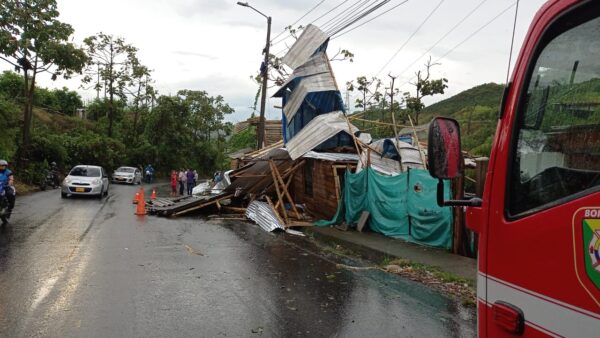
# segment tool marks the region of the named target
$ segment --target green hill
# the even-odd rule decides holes
[[[449,98],[438,102],[423,109],[421,113],[420,121],[429,121],[435,116],[445,116],[452,117],[457,113],[468,107],[474,107],[478,106],[487,107],[498,109],[502,96],[504,85],[493,83],[479,85],[457,94]]]

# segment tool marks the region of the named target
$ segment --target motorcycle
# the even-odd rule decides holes
[[[7,217],[9,214],[9,203],[8,198],[6,195],[7,193],[4,184],[0,183],[0,220],[2,221],[2,225],[8,223],[8,219]]]
[[[54,189],[59,187],[60,185],[58,176],[56,172],[51,170],[49,170],[44,176],[41,183],[40,184],[40,189],[45,191],[47,187],[51,187]]]

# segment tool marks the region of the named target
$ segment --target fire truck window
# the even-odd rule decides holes
[[[564,31],[549,41],[538,56],[527,89],[525,103],[521,109],[517,127],[518,136],[510,180],[508,204],[509,214],[514,216],[526,212],[546,208],[600,189],[600,18],[596,18]]]

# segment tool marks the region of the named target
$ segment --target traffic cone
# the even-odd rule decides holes
[[[140,189],[139,198],[136,210],[135,215],[144,215],[146,214],[145,201],[143,189]]]
[[[155,200],[157,196],[156,195],[156,191],[157,190],[153,189],[150,197],[151,200]]]
[[[138,192],[137,191],[132,201],[133,204],[137,204],[139,200],[140,193]]]

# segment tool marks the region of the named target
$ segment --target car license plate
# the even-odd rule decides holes
[[[74,190],[77,192],[83,192],[86,190],[83,188],[78,187]]]

